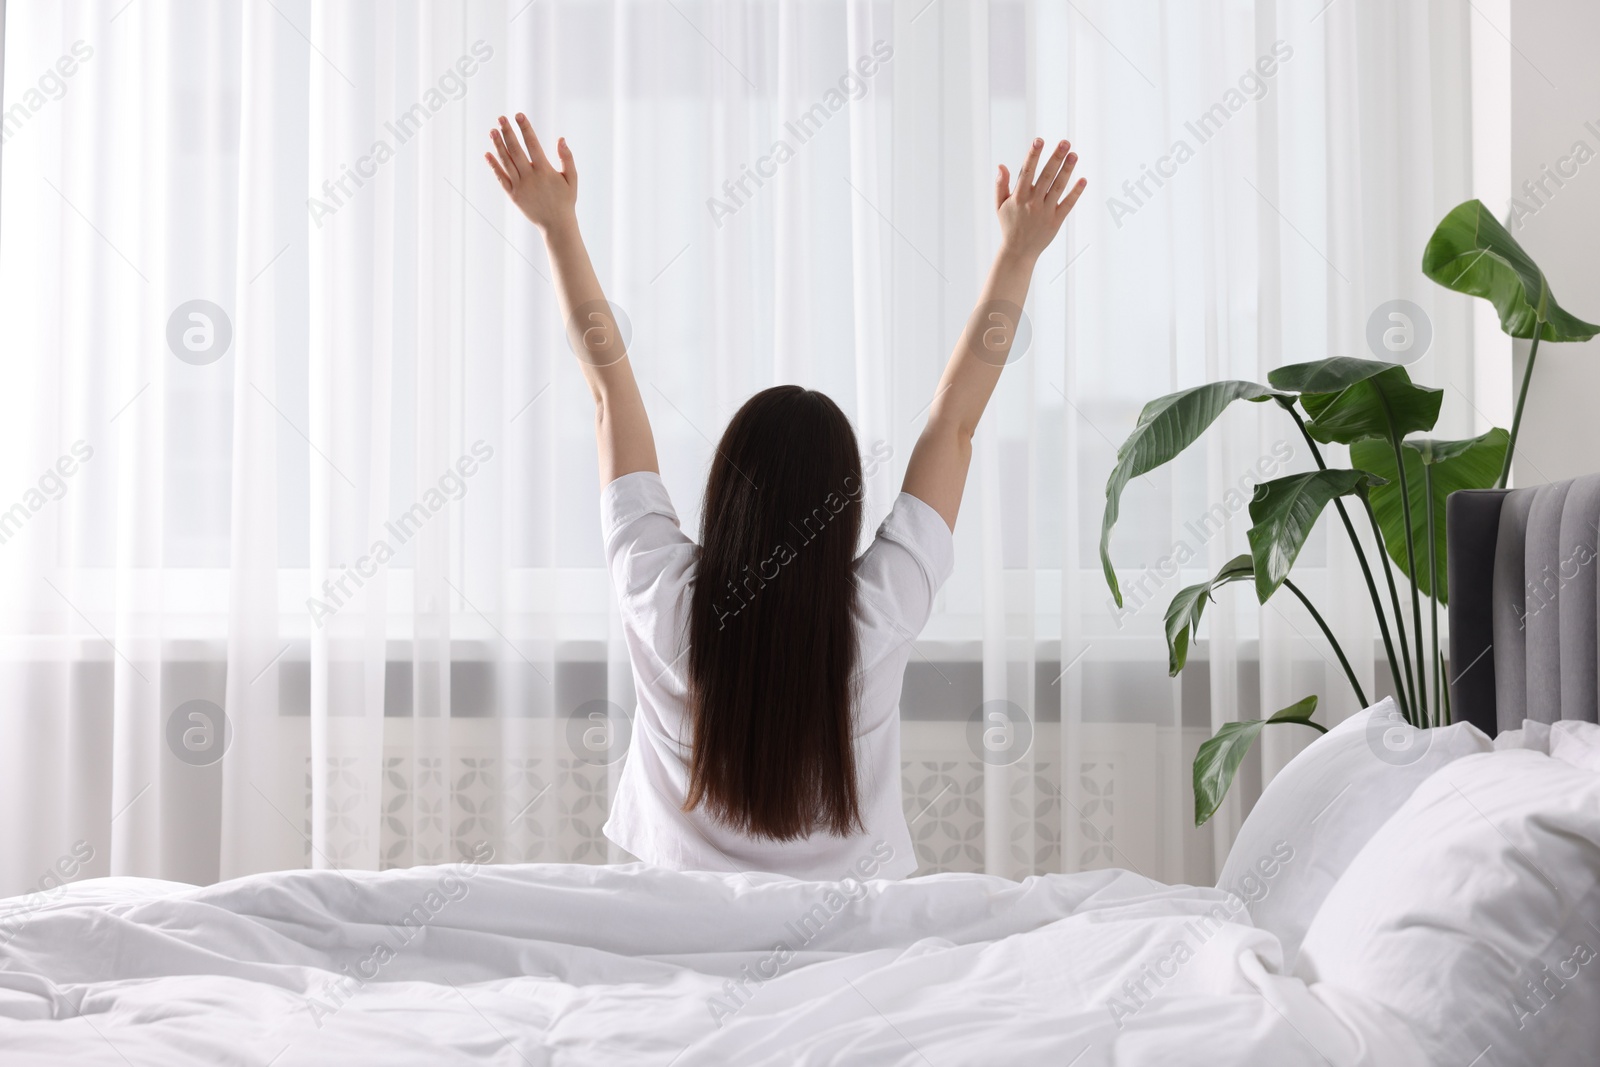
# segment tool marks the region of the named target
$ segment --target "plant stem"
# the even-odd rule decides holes
[[[1337,497],[1334,502],[1355,553],[1369,591],[1392,675],[1399,695],[1403,717],[1410,720],[1408,695],[1401,681],[1401,672],[1393,641],[1369,561],[1342,499]],[[1291,405],[1287,409],[1299,428],[1319,469],[1326,471],[1327,467],[1314,439],[1310,436],[1302,419]],[[1396,621],[1399,625],[1398,598],[1395,593]],[[1381,554],[1383,551],[1383,543],[1380,535],[1377,542]],[[1393,594],[1392,577],[1389,585]]]
[[[1422,617],[1416,565],[1415,533],[1412,524],[1412,513],[1404,451],[1401,437],[1394,428],[1395,424],[1391,411],[1389,421],[1391,429],[1390,441],[1396,460],[1405,536],[1407,570],[1410,580],[1414,633],[1416,640],[1416,667],[1417,671],[1416,706],[1419,716],[1426,716],[1428,703],[1426,670],[1424,660]],[[1389,412],[1388,403],[1384,401],[1385,411]]]
[[[1526,400],[1540,340],[1540,336],[1536,329],[1532,342],[1520,385],[1508,444],[1502,470],[1495,488],[1505,488],[1508,482]]]
[[[1409,724],[1419,725],[1420,715],[1413,719],[1407,694],[1415,692],[1415,682],[1412,677],[1412,666],[1403,613],[1393,573],[1391,558],[1369,499],[1363,496],[1363,502],[1384,568],[1387,585],[1395,617],[1395,626],[1400,644],[1400,660],[1404,667],[1403,674],[1391,663],[1396,688],[1400,694],[1402,715]]]
[[[1438,628],[1439,624],[1439,579],[1436,548],[1436,513],[1433,490],[1432,464],[1424,463],[1423,467],[1426,504],[1428,570],[1430,582],[1432,659],[1434,692],[1433,726],[1443,726],[1442,692],[1443,688]]]
[[[1399,691],[1400,702],[1403,716],[1409,717],[1409,696],[1400,682],[1400,672],[1393,640],[1373,574],[1353,524],[1342,499],[1335,499],[1335,505],[1357,557],[1374,609],[1392,676]],[[1362,709],[1370,706],[1363,698]]]
[[[1360,705],[1363,709],[1369,706],[1366,696],[1342,648],[1326,622],[1305,594],[1290,580],[1286,578],[1284,584],[1304,605],[1329,641],[1354,691]]]

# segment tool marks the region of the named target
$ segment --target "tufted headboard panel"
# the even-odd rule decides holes
[[[1600,721],[1600,597],[1597,593],[1597,573],[1600,569],[1600,473],[1553,484],[1515,490],[1475,490],[1452,493],[1446,504],[1452,718],[1472,722],[1488,734],[1519,727],[1525,718],[1547,723],[1565,719]]]

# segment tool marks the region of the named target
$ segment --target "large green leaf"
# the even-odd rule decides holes
[[[1517,241],[1480,201],[1474,199],[1458,205],[1441,221],[1426,246],[1422,262],[1423,274],[1449,289],[1490,300],[1499,314],[1503,331],[1513,337],[1563,342],[1586,341],[1600,331],[1600,327],[1570,315],[1557,304],[1544,274]]]
[[[1318,698],[1314,695],[1303,699],[1264,720],[1254,720],[1224,724],[1213,737],[1202,744],[1193,763],[1193,788],[1195,800],[1195,825],[1201,826],[1212,817],[1229,790],[1244,757],[1264,726],[1270,723],[1299,723],[1326,733],[1325,728],[1309,720],[1316,709]]]
[[[1233,401],[1241,399],[1257,402],[1272,398],[1287,398],[1285,394],[1253,382],[1229,380],[1194,387],[1156,399],[1145,406],[1133,431],[1118,451],[1117,462],[1108,479],[1100,545],[1100,553],[1105,577],[1118,607],[1124,602],[1109,553],[1110,535],[1119,515],[1120,497],[1129,481],[1169,462],[1200,436]]]
[[[1373,360],[1348,357],[1333,357],[1327,359],[1283,366],[1269,372],[1268,381],[1274,388],[1297,393],[1336,394],[1361,381],[1400,365]]]
[[[1281,478],[1258,485],[1249,507],[1253,527],[1248,532],[1258,602],[1265,603],[1287,577],[1308,536],[1326,505],[1334,498],[1364,489],[1377,480],[1366,470],[1325,469]]]
[[[1199,623],[1205,606],[1215,588],[1233,582],[1249,578],[1253,572],[1253,563],[1249,554],[1241,554],[1224,565],[1213,579],[1181,589],[1170,603],[1165,616],[1165,626],[1169,652],[1169,676],[1177,676],[1184,668],[1191,638]]]
[[[1494,487],[1501,469],[1509,438],[1505,429],[1495,428],[1476,438],[1451,441],[1420,439],[1403,441],[1415,550],[1417,554],[1417,586],[1424,595],[1431,595],[1432,583],[1428,565],[1427,490],[1425,466],[1430,469],[1435,525],[1432,538],[1439,581],[1439,601],[1448,602],[1445,517],[1446,497],[1457,490]],[[1404,511],[1393,449],[1387,441],[1367,440],[1351,445],[1351,461],[1358,467],[1386,480],[1371,490],[1370,499],[1389,554],[1407,576]]]
[[[1312,419],[1307,425],[1308,432],[1318,441],[1349,444],[1370,437],[1388,438],[1391,432],[1400,437],[1432,428],[1437,420],[1443,397],[1442,389],[1414,385],[1403,365],[1380,365],[1384,368],[1347,386],[1338,392],[1302,393],[1300,402]]]

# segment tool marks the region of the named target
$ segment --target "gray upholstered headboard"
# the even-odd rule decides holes
[[[1569,718],[1594,722],[1600,717],[1600,602],[1596,577],[1600,567],[1600,473],[1563,482],[1523,489],[1462,491],[1450,495],[1447,504],[1451,701],[1453,719],[1470,721],[1489,734],[1519,727],[1525,718],[1547,723]]]

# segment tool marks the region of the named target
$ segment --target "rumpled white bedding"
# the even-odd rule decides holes
[[[1020,883],[978,875],[939,875],[901,882],[803,883],[767,875],[684,874],[642,867],[459,865],[386,872],[297,871],[254,876],[204,888],[129,878],[99,879],[0,903],[0,1062],[7,1064],[461,1064],[936,1064],[1124,1064],[1403,1065],[1425,1062],[1404,1023],[1380,1007],[1329,987],[1278,975],[1281,947],[1242,910],[1230,910],[1216,889],[1163,886],[1124,870],[1035,877]]]

